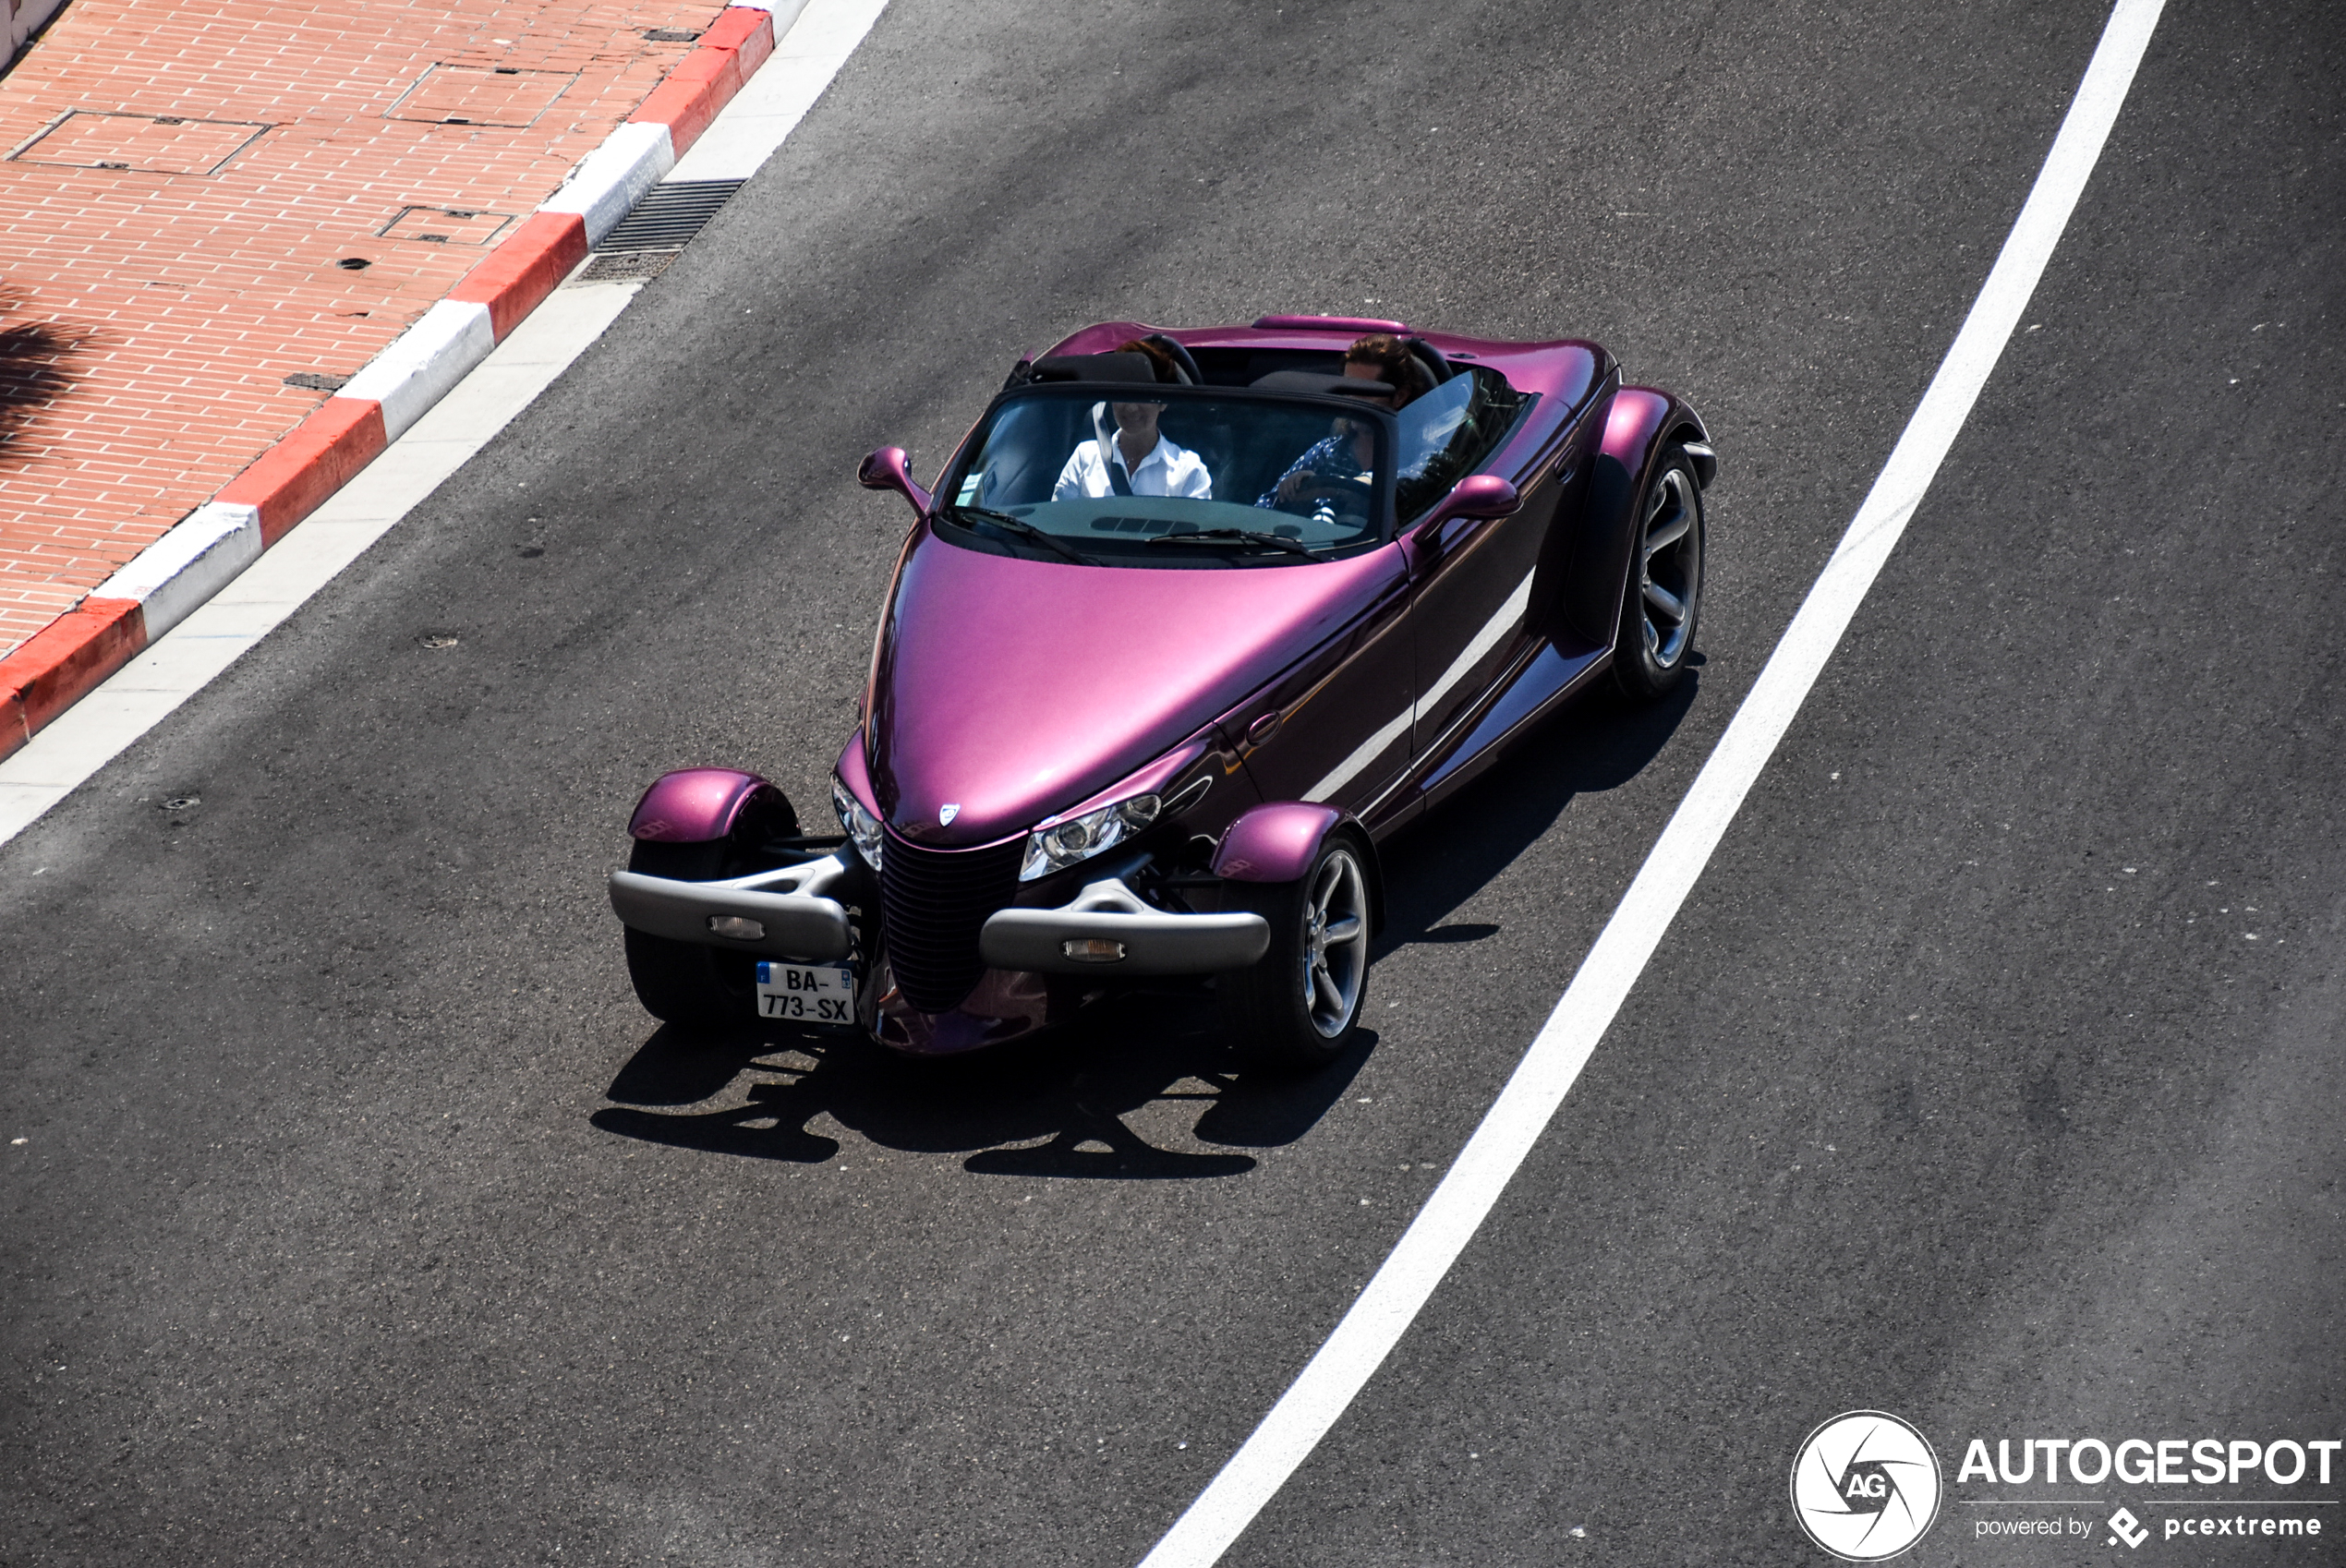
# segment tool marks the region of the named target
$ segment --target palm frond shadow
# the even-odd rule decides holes
[[[0,464],[30,456],[20,438],[41,413],[74,385],[72,362],[88,344],[88,332],[49,322],[24,321],[0,326]],[[0,314],[13,308],[13,302],[0,296]]]

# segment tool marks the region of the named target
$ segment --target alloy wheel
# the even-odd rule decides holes
[[[1357,858],[1348,850],[1337,850],[1323,862],[1307,894],[1305,908],[1304,1006],[1316,1031],[1333,1040],[1351,1027],[1367,966],[1367,899],[1365,880]]]
[[[1665,469],[1654,488],[1644,525],[1640,556],[1640,602],[1646,647],[1657,663],[1665,669],[1675,666],[1685,652],[1693,625],[1693,602],[1699,590],[1701,566],[1698,505],[1687,469],[1676,464]]]

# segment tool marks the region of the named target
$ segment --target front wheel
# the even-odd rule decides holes
[[[1614,662],[1615,681],[1631,699],[1651,702],[1669,694],[1682,678],[1692,651],[1703,580],[1705,531],[1700,487],[1683,447],[1674,446],[1665,452],[1639,504],[1638,530],[1630,558]]]
[[[1290,884],[1229,884],[1225,908],[1249,910],[1264,917],[1272,931],[1268,949],[1253,966],[1219,976],[1215,990],[1224,1021],[1245,1053],[1266,1065],[1315,1069],[1336,1060],[1348,1048],[1363,1004],[1368,975],[1371,909],[1365,851],[1348,834],[1336,834],[1324,844],[1304,877]]]
[[[624,929],[624,954],[633,987],[646,1010],[666,1022],[695,1029],[713,1029],[747,1021],[755,1017],[755,959],[748,955]],[[779,790],[768,790],[744,811],[727,838],[692,843],[635,840],[628,862],[629,871],[680,881],[713,881],[745,874],[773,862],[762,847],[768,838],[794,836],[799,830],[793,810]]]
[[[645,1009],[666,1023],[707,1030],[747,1019],[754,1014],[749,960],[739,955],[630,929],[623,930],[624,952],[632,985]],[[638,841],[630,856],[629,871],[683,881],[710,881],[731,874],[725,843],[671,844]]]

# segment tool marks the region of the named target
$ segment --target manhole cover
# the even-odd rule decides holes
[[[405,206],[377,233],[382,237],[434,243],[484,246],[491,243],[511,220],[509,215],[480,211],[427,206]]]
[[[189,175],[211,175],[271,127],[265,123],[215,121],[112,112],[74,111],[9,155],[12,160],[27,163]]]
[[[283,377],[283,384],[299,389],[332,392],[337,392],[347,382],[348,378],[311,372],[296,372]]]
[[[646,280],[657,277],[676,259],[678,251],[636,251],[594,255],[574,280],[585,283]]]
[[[420,122],[515,127],[530,126],[575,79],[574,73],[478,67],[436,64],[386,114],[386,117]]]
[[[701,35],[700,30],[661,27],[645,30],[644,35],[647,41],[667,42],[688,42],[696,41]]]

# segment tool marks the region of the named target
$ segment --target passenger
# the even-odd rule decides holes
[[[1080,442],[1066,462],[1053,488],[1053,501],[1129,495],[1211,500],[1212,477],[1199,455],[1164,437],[1157,427],[1164,404],[1119,402],[1111,404],[1116,430],[1111,440],[1104,429],[1098,439]],[[1117,352],[1147,356],[1158,383],[1175,383],[1179,380],[1173,356],[1155,344],[1132,340],[1119,346]]]
[[[1373,434],[1364,423],[1337,419],[1336,431],[1306,451],[1284,473],[1275,487],[1257,499],[1257,508],[1292,510],[1312,491],[1357,482],[1373,464]],[[1389,399],[1365,399],[1397,410],[1432,388],[1432,378],[1397,334],[1374,332],[1356,340],[1347,351],[1341,373],[1348,378],[1383,382],[1396,389]]]

